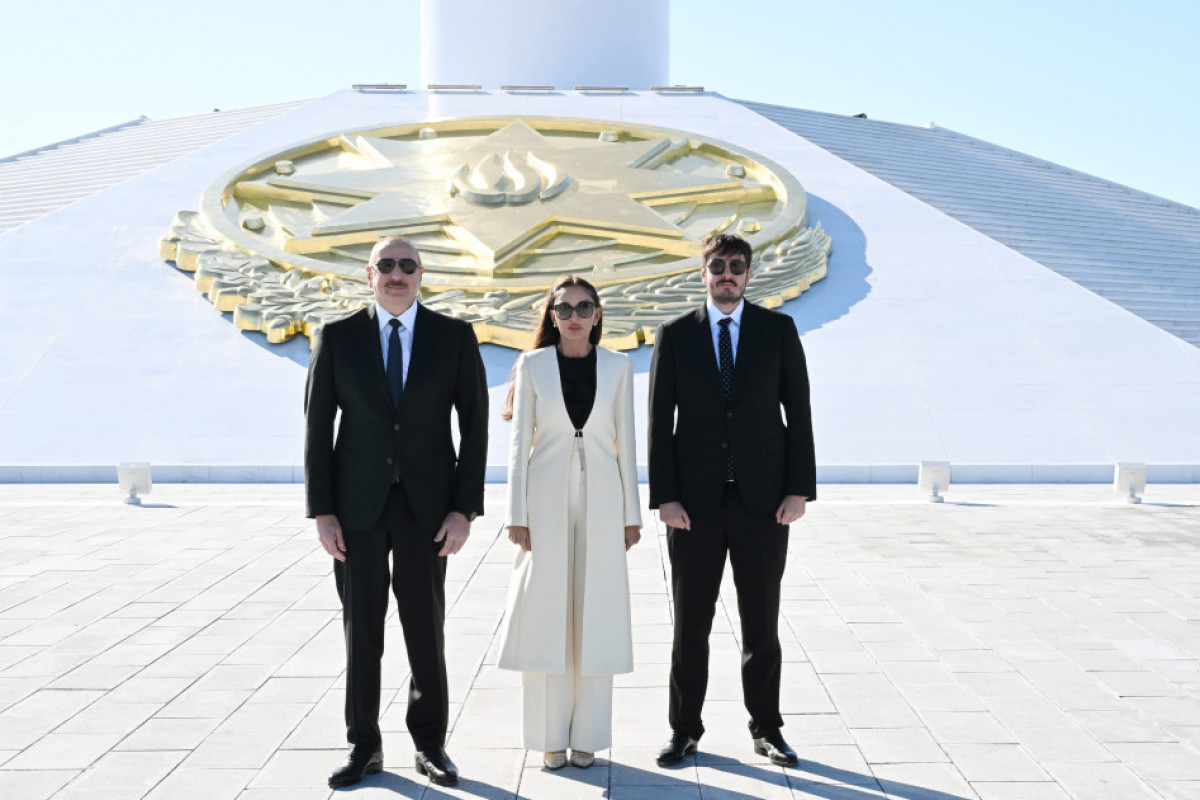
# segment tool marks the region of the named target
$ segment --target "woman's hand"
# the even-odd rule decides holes
[[[640,541],[641,537],[640,530],[640,526],[625,526],[624,531],[625,549],[628,550]]]
[[[508,526],[508,536],[511,542],[517,545],[526,552],[531,552],[531,543],[529,533],[529,528],[525,526]]]

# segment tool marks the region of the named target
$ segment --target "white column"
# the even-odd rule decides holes
[[[508,84],[553,85],[564,90],[579,85],[617,85],[639,90],[668,83],[669,49],[669,0],[422,0],[422,84],[479,84],[489,89]]]

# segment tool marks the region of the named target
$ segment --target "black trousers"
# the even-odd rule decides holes
[[[783,726],[779,705],[782,657],[778,629],[781,583],[787,556],[788,528],[775,522],[774,515],[752,514],[746,508],[735,484],[726,484],[719,512],[691,516],[691,531],[667,527],[675,610],[669,698],[669,720],[672,731],[699,739],[704,731],[701,714],[708,684],[709,638],[728,552],[736,588],[742,632],[742,682],[745,707],[749,713],[751,734],[757,737]]]
[[[335,582],[342,602],[347,661],[345,716],[348,742],[357,749],[373,752],[381,747],[382,739],[378,723],[381,686],[381,659],[383,655],[389,585],[396,598],[411,672],[406,723],[417,749],[433,749],[443,746],[448,723],[448,687],[444,654],[445,580],[446,558],[436,555],[441,545],[432,541],[437,531],[420,529],[400,484],[393,485],[381,518],[368,530],[343,530],[347,557],[345,562],[334,561]],[[389,577],[388,551],[392,553],[392,569]]]

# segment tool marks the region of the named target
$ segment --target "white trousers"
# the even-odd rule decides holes
[[[567,533],[569,602],[566,612],[566,670],[561,674],[522,672],[524,746],[532,751],[550,752],[568,748],[593,753],[611,746],[612,675],[589,676],[579,675],[586,557],[586,464],[582,438],[577,437],[571,452],[568,482],[568,529]]]

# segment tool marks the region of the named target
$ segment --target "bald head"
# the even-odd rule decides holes
[[[378,258],[384,249],[396,244],[402,244],[411,249],[414,255],[412,257],[420,263],[420,258],[416,248],[412,241],[406,237],[397,235],[391,235],[380,238],[373,247],[369,259],[369,263],[373,264]]]

